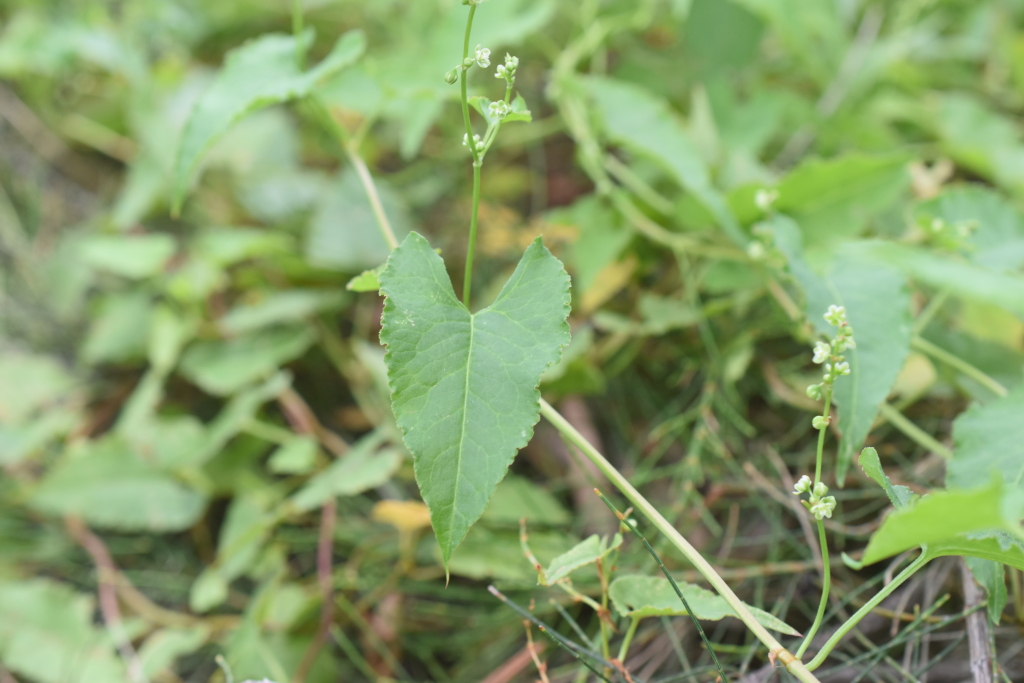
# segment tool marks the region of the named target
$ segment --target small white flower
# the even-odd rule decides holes
[[[505,118],[511,111],[511,107],[503,100],[499,100],[489,104],[489,118],[501,120]]]
[[[747,246],[747,253],[750,258],[755,261],[761,261],[766,255],[767,251],[764,244],[756,240],[750,241]]]
[[[801,493],[805,493],[809,491],[812,485],[811,479],[807,475],[803,475],[796,483],[794,486],[794,495],[800,495]]]
[[[477,151],[482,151],[483,147],[483,143],[479,134],[473,135],[473,148]],[[464,146],[468,146],[468,134],[464,134],[462,145]]]
[[[821,400],[822,396],[822,384],[814,384],[807,387],[806,394],[808,397],[814,400]]]
[[[846,309],[842,306],[830,305],[824,317],[825,320],[831,325],[838,327],[846,322]]]
[[[812,504],[809,509],[816,519],[821,520],[824,518],[831,518],[831,517],[836,505],[836,500],[833,496],[828,496]]]
[[[849,362],[842,362],[836,363],[832,371],[835,376],[845,376],[850,374],[850,369]]]
[[[482,68],[488,68],[490,65],[490,55],[491,51],[487,48],[483,48],[478,44],[475,50],[475,63]]]
[[[775,201],[778,199],[779,195],[778,191],[774,189],[759,189],[755,194],[755,205],[763,212],[767,212],[771,210]]]
[[[821,364],[828,360],[832,353],[831,345],[822,341],[817,341],[814,346],[814,351],[813,362],[816,364]]]

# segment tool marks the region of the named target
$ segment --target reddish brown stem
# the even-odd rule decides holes
[[[65,518],[65,527],[77,543],[82,546],[90,556],[97,570],[98,594],[99,607],[105,624],[113,639],[128,670],[129,678],[135,683],[149,683],[143,671],[141,662],[123,628],[116,589],[118,570],[104,542],[91,531],[79,517],[68,514]]]
[[[333,541],[336,517],[336,501],[333,497],[321,508],[321,520],[317,551],[317,577],[322,599],[320,621],[317,633],[307,649],[292,679],[292,683],[304,683],[306,678],[329,635],[329,630],[334,620],[333,575]]]

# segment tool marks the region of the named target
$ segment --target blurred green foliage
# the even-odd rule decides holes
[[[542,426],[452,559],[449,588],[391,408],[378,331],[382,306],[374,272],[389,254],[358,175],[331,128],[338,125],[369,169],[398,238],[413,229],[430,235],[456,279],[464,254],[469,182],[456,91],[442,77],[459,60],[465,9],[455,0],[306,0],[300,41],[286,0],[4,0],[0,8],[0,674],[40,683],[210,680],[222,651],[238,679],[481,681],[522,648],[520,620],[483,591],[483,581],[537,597],[537,613],[571,631],[566,615],[594,634],[599,617],[555,590],[532,587],[536,575],[519,550],[517,520],[527,517],[532,549],[544,564],[615,522],[590,493],[593,483],[552,431]],[[781,563],[812,557],[794,518],[752,478],[744,464],[779,479],[764,449],[773,443],[796,476],[813,464],[810,344],[828,304],[845,304],[858,339],[851,381],[837,384],[840,441],[837,456],[839,549],[864,546],[854,526],[875,522],[887,498],[851,464],[865,442],[876,445],[885,474],[920,493],[934,487],[1022,489],[1024,342],[1024,134],[1024,4],[1016,0],[640,0],[490,0],[478,12],[473,42],[521,57],[517,84],[534,118],[504,132],[484,175],[476,307],[491,301],[537,234],[566,264],[573,281],[572,343],[541,385],[549,401],[570,404],[615,461],[702,550],[733,571],[744,599],[799,628],[810,621],[817,601]],[[318,533],[324,504],[332,516],[334,612],[325,644],[319,638]],[[1021,572],[972,561],[972,568],[1000,605],[1024,620]],[[745,633],[723,622],[716,634],[733,668],[750,666]],[[636,640],[701,658],[695,639],[676,643],[650,618]],[[653,575],[644,548],[626,543],[617,564]],[[842,596],[872,576],[842,569],[832,588]],[[555,653],[550,674],[570,681],[579,666]],[[690,665],[672,654],[645,675],[669,675]],[[1019,543],[1006,533],[977,541],[1019,555]],[[583,572],[575,587],[588,595],[601,592],[597,574]],[[489,74],[473,73],[470,88],[483,94],[496,87]],[[936,447],[922,433],[953,454],[947,483]],[[114,594],[119,620],[96,600]]]

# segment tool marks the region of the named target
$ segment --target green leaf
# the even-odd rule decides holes
[[[520,548],[519,532],[508,529],[494,530],[482,523],[472,527],[461,544],[452,553],[448,567],[451,574],[479,580],[486,579],[500,579],[506,581],[521,583],[523,588],[536,587],[537,572],[524,558]],[[578,539],[554,530],[532,530],[530,534],[530,546],[538,560],[543,563],[549,561]],[[441,553],[441,546],[435,546],[437,555]]]
[[[97,364],[107,362],[118,362],[146,358],[149,341],[150,323],[153,310],[152,296],[144,290],[136,289],[106,296],[80,348],[82,360],[89,364]]]
[[[929,557],[952,556],[960,556],[980,558],[1007,565],[1024,571],[1024,543],[1004,532],[994,531],[973,533],[938,543],[929,544],[926,549]]]
[[[572,571],[602,559],[615,549],[622,545],[622,535],[617,532],[611,540],[595,534],[581,542],[568,551],[552,559],[544,573],[545,585],[551,585],[568,576]]]
[[[218,320],[218,325],[224,335],[231,336],[248,333],[276,324],[299,322],[322,311],[336,309],[342,305],[346,298],[343,292],[294,289],[269,293],[256,303],[235,307]]]
[[[204,497],[137,457],[120,438],[112,436],[87,443],[66,455],[62,461],[45,476],[30,499],[30,506],[42,512],[58,515],[78,514],[90,525],[113,530],[166,532],[181,531],[191,526],[204,511],[206,502]]]
[[[937,218],[949,224],[972,223],[977,227],[966,242],[975,250],[970,254],[971,260],[980,265],[998,270],[1017,270],[1024,261],[1024,217],[1010,201],[988,188],[977,185],[965,185],[949,188],[936,197],[917,205],[913,212],[919,222],[928,223]]]
[[[521,520],[525,519],[529,524],[552,526],[567,525],[571,523],[571,516],[557,498],[539,485],[524,477],[509,474],[498,484],[481,517],[481,521],[495,527],[500,526],[513,526],[517,528]]]
[[[1024,503],[1021,496],[1007,491],[1001,482],[994,481],[987,487],[970,490],[957,490],[936,492],[922,498],[912,506],[898,511],[887,517],[880,528],[872,535],[862,561],[865,566],[920,545],[928,546],[927,552],[932,555],[940,551],[930,545],[949,543],[958,544],[968,539],[965,534],[1004,530],[1010,532],[1020,533],[1020,521],[1024,514]]]
[[[177,658],[191,653],[197,650],[209,639],[210,629],[205,626],[197,626],[190,628],[172,628],[160,629],[148,637],[138,652],[139,658],[142,663],[143,671],[148,677],[152,677],[164,670],[172,666]]]
[[[72,374],[56,357],[25,352],[5,346],[0,358],[0,424],[7,426],[24,424],[38,412],[51,410],[74,392],[79,382]]]
[[[857,347],[846,352],[852,373],[836,380],[833,398],[838,407],[842,437],[838,448],[836,476],[841,486],[854,456],[862,446],[909,353],[911,336],[910,295],[901,271],[875,259],[872,243],[844,244],[837,252],[823,275],[816,273],[804,260],[800,247],[799,233],[791,220],[783,216],[775,216],[769,224],[775,235],[777,245],[788,258],[791,271],[805,292],[807,315],[820,334],[831,338],[835,331],[822,317],[830,304],[845,305]]]
[[[364,292],[378,292],[380,287],[379,277],[384,268],[384,264],[375,268],[364,271],[358,275],[354,276],[346,285],[347,291]]]
[[[681,601],[666,578],[640,575],[625,575],[614,579],[609,588],[609,596],[615,608],[621,615],[633,618],[642,618],[654,616],[674,616],[687,614]],[[734,611],[723,598],[697,585],[676,581],[697,619],[716,621],[728,616],[736,616]],[[789,635],[800,636],[797,631],[775,616],[757,608],[747,605],[756,621],[765,627]]]
[[[310,472],[314,467],[319,448],[316,439],[306,436],[299,436],[279,446],[271,456],[268,462],[269,471],[279,474],[305,474]]]
[[[882,467],[876,450],[871,447],[863,449],[859,458],[859,463],[865,474],[881,486],[885,491],[894,507],[898,509],[906,508],[910,503],[914,494],[908,487],[900,485],[893,485]]]
[[[205,341],[191,345],[183,355],[180,365],[180,373],[210,394],[224,396],[233,394],[251,383],[274,373],[281,365],[302,355],[314,341],[314,333],[306,327],[288,327],[268,330],[224,341]]]
[[[974,557],[967,557],[966,561],[975,579],[985,590],[988,599],[987,610],[990,621],[994,625],[998,625],[1003,611],[1007,603],[1007,590],[1004,564],[990,560]]]
[[[623,143],[660,163],[679,185],[694,195],[735,242],[744,244],[749,240],[742,233],[724,198],[712,185],[708,171],[673,110],[664,100],[645,89],[632,83],[605,78],[589,78],[587,82],[588,89],[603,119],[606,132],[613,140]]]
[[[86,239],[81,246],[83,260],[94,268],[107,271],[130,279],[142,279],[159,274],[176,249],[175,241],[170,235],[158,233],[145,235],[93,236]]]
[[[943,290],[947,290],[970,299],[999,306],[1019,316],[1024,316],[1024,277],[1014,273],[1005,273],[982,267],[958,257],[942,255],[920,248],[902,244],[877,242],[866,246],[874,256],[903,270],[921,283]]]
[[[354,445],[351,450],[309,481],[290,501],[298,511],[307,511],[322,505],[331,498],[337,496],[350,496],[385,484],[401,463],[402,455],[400,451],[390,448],[378,451],[384,437],[380,432],[373,432]]]
[[[522,122],[532,122],[532,116],[530,111],[527,107],[524,99],[518,94],[511,102],[511,112],[504,119],[500,119],[501,123]],[[489,126],[497,124],[499,119],[491,117],[489,113],[489,107],[492,102],[490,99],[482,96],[475,96],[469,99],[470,105],[478,111],[485,120]]]
[[[92,599],[63,585],[47,579],[0,582],[0,662],[13,673],[41,683],[65,683],[72,680],[78,683],[122,683],[128,680],[123,665],[111,646],[109,637],[92,623],[94,607]]]
[[[959,415],[953,425],[954,457],[947,465],[947,486],[965,488],[982,485],[991,480],[993,473],[997,473],[1009,488],[1024,490],[1024,422],[1021,418],[1024,413],[1024,385],[1020,385],[1007,396],[983,405],[976,403]]]
[[[365,49],[365,35],[360,31],[350,31],[339,38],[331,52],[316,67],[300,73],[296,60],[296,51],[305,52],[313,40],[312,32],[305,33],[297,46],[295,37],[277,34],[264,35],[229,53],[223,67],[210,87],[199,100],[190,115],[183,132],[175,163],[172,202],[176,213],[179,209],[203,154],[234,124],[247,115],[263,107],[305,97],[320,83],[355,61]]]
[[[908,190],[910,177],[905,168],[909,158],[903,154],[873,155],[851,153],[837,158],[825,160],[812,158],[805,161],[787,175],[777,187],[779,196],[775,204],[776,209],[793,217],[800,226],[807,244],[811,245],[838,239],[854,237],[864,230],[870,220],[893,205]]]
[[[304,254],[309,263],[317,267],[348,272],[358,272],[379,266],[388,258],[391,249],[383,237],[363,186],[354,172],[347,172],[326,185],[310,223],[304,247]],[[398,239],[403,239],[408,232],[412,223],[404,198],[395,191],[385,179],[374,178],[382,206]]]
[[[386,360],[396,421],[414,458],[416,478],[428,508],[445,562],[479,516],[518,450],[528,443],[539,414],[539,381],[546,368],[557,361],[570,336],[566,319],[570,309],[569,279],[560,262],[536,239],[526,251],[513,274],[491,306],[473,314],[456,298],[442,260],[423,237],[413,232],[391,255],[381,276],[381,291],[386,297],[380,339],[388,348]]]

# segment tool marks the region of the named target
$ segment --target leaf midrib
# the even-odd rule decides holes
[[[468,403],[472,362],[475,339],[475,314],[469,313],[470,331],[466,360],[466,376],[464,386],[464,399],[462,413],[456,474],[452,502],[452,518],[456,513],[458,509],[459,482],[461,478],[461,472],[468,419]]]

